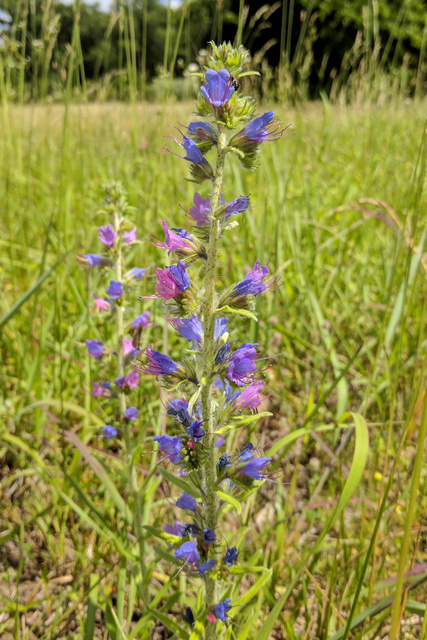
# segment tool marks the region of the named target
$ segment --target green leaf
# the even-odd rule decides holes
[[[95,624],[96,611],[98,607],[98,595],[99,591],[100,579],[97,574],[91,573],[90,576],[90,588],[88,596],[88,602],[87,611],[84,630],[84,640],[93,640],[94,636]]]
[[[65,434],[66,439],[74,445],[80,452],[82,456],[90,466],[101,482],[118,510],[119,510],[130,524],[132,521],[132,517],[126,504],[104,467],[101,464],[92,454],[90,449],[86,446],[74,432],[67,430]]]
[[[9,322],[9,321],[20,309],[31,296],[36,293],[41,286],[44,282],[49,276],[59,265],[64,259],[69,252],[60,257],[55,264],[50,267],[37,281],[13,306],[0,320],[0,329]]]
[[[218,495],[220,499],[228,503],[234,507],[238,512],[240,514],[242,510],[242,506],[241,506],[240,502],[230,495],[223,492],[219,490],[216,490],[216,494]]]
[[[189,636],[187,632],[170,618],[164,614],[157,610],[157,611],[147,607],[147,610],[167,628],[183,640],[189,640]]]
[[[163,467],[159,467],[159,470],[165,479],[193,497],[197,499],[201,499],[201,494],[198,488],[184,480],[183,478],[176,476]]]
[[[251,599],[257,595],[258,593],[270,579],[272,574],[272,569],[266,569],[264,575],[259,577],[252,587],[241,596],[233,606],[234,607],[241,607],[248,603]]]
[[[227,313],[247,317],[257,322],[258,322],[258,320],[257,316],[253,313],[245,309],[236,309],[231,307],[227,305],[224,306],[218,309],[216,309],[215,314],[220,314]]]
[[[301,428],[294,431],[288,434],[279,440],[270,448],[266,454],[270,458],[278,452],[281,449],[292,443],[300,437],[307,435],[313,432],[322,432],[329,431],[337,429],[337,425],[320,425],[316,427],[311,427]],[[339,425],[342,427],[349,426],[353,426],[351,425]]]
[[[273,414],[269,412],[262,412],[257,414],[249,415],[242,416],[241,418],[233,419],[233,423],[225,426],[215,431],[218,434],[222,434],[232,430],[234,430],[246,425],[254,422],[261,419],[272,416]]]
[[[359,414],[351,413],[354,421],[356,442],[351,468],[338,503],[329,518],[322,532],[313,547],[307,549],[302,561],[297,569],[284,594],[279,599],[267,618],[263,623],[262,627],[255,637],[255,640],[268,640],[269,635],[285,604],[291,595],[295,585],[304,569],[309,558],[317,553],[325,537],[350,500],[362,477],[363,471],[367,460],[369,441],[368,429],[364,418]]]

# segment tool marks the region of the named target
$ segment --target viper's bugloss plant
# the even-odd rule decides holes
[[[196,611],[186,606],[181,618],[208,640],[219,637],[221,625],[231,623],[234,604],[239,606],[230,586],[233,572],[243,553],[229,538],[222,524],[224,515],[232,505],[238,507],[245,498],[264,482],[269,473],[271,458],[260,455],[252,444],[248,443],[239,451],[228,451],[224,435],[248,423],[244,413],[256,409],[262,402],[263,379],[258,344],[247,343],[232,331],[231,316],[255,317],[255,297],[279,285],[277,278],[268,279],[269,268],[257,260],[251,271],[237,283],[220,291],[217,281],[217,259],[222,236],[238,226],[238,216],[246,211],[249,205],[249,195],[242,194],[226,202],[224,171],[227,155],[250,170],[257,167],[261,144],[269,140],[277,140],[286,128],[269,112],[256,118],[256,102],[240,94],[239,79],[248,73],[245,69],[247,53],[242,46],[235,50],[229,43],[217,47],[213,45],[209,65],[201,76],[200,92],[196,106],[199,116],[209,120],[191,122],[181,140],[174,138],[186,154],[174,154],[190,162],[191,181],[206,186],[206,194],[196,193],[187,214],[192,226],[191,232],[180,227],[170,228],[164,220],[165,242],[152,239],[152,243],[166,251],[171,264],[158,266],[154,297],[162,297],[168,322],[191,346],[179,362],[149,347],[139,359],[137,366],[139,373],[155,375],[170,394],[167,411],[172,420],[167,433],[153,438],[160,450],[160,464],[171,465],[183,491],[175,504],[187,521],[164,524],[164,533],[156,532],[174,546],[175,574],[183,572],[204,583],[204,597],[198,600]],[[107,247],[114,246],[117,230],[103,227],[101,239]],[[116,282],[110,282],[110,297],[118,304],[122,296]],[[94,343],[90,348],[95,357],[102,357],[100,345]],[[209,152],[216,156],[211,162],[205,157]],[[240,573],[246,572],[242,564]]]

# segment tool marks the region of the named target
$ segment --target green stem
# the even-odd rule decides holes
[[[398,576],[391,614],[391,627],[389,635],[390,640],[394,640],[398,637],[402,611],[402,597],[404,588],[405,576],[411,538],[411,531],[413,522],[415,518],[417,506],[417,499],[419,499],[419,486],[427,434],[427,396],[425,396],[422,417],[418,438],[417,449],[415,458],[409,502],[405,524],[404,534],[401,549]]]
[[[205,297],[203,315],[204,337],[203,364],[203,380],[204,384],[201,395],[205,433],[204,445],[207,455],[204,469],[205,477],[205,527],[215,530],[218,522],[218,499],[215,490],[217,475],[215,448],[214,424],[212,408],[212,373],[215,342],[215,290],[216,268],[220,227],[220,221],[214,218],[215,212],[220,206],[226,148],[226,135],[223,127],[218,124],[218,140],[216,170],[211,201],[211,212],[212,218],[204,284]],[[217,582],[206,574],[205,578],[206,604],[208,611],[217,603]],[[206,640],[212,640],[216,637],[215,624],[208,623],[206,631]]]
[[[141,501],[139,493],[136,467],[133,462],[133,442],[129,420],[124,420],[124,434],[130,491],[133,503],[134,515],[133,523],[134,533],[138,541],[140,566],[141,573],[140,580],[141,593],[144,603],[148,604],[148,589],[147,584],[143,582],[147,572],[145,560],[145,546],[142,525],[142,518]],[[116,309],[117,339],[117,373],[118,377],[124,377],[125,373],[123,349],[124,325],[124,314],[125,308],[123,304],[117,304]],[[116,253],[115,263],[116,281],[123,283],[122,255],[120,233],[121,217],[117,209],[114,213],[114,229],[118,236],[119,240]],[[123,419],[127,406],[125,393],[119,393],[119,410]]]

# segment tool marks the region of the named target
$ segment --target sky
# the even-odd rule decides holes
[[[111,0],[84,0],[84,4],[91,5],[98,4],[99,8],[104,11],[109,12],[111,7]],[[177,8],[182,4],[181,0],[171,0],[171,8]],[[70,5],[74,3],[74,0],[60,0],[64,4]],[[161,4],[168,5],[168,0],[159,0]]]

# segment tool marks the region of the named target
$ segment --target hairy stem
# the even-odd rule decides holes
[[[213,360],[215,341],[215,285],[218,244],[220,232],[220,222],[213,217],[220,204],[225,159],[226,135],[223,127],[218,124],[218,140],[216,170],[211,201],[211,212],[212,218],[204,284],[205,297],[203,315],[204,339],[203,362],[203,373],[204,385],[202,391],[202,405],[205,434],[204,445],[207,455],[204,471],[205,477],[205,527],[216,530],[218,518],[218,500],[215,490],[217,475],[216,461],[214,444],[215,440],[212,407],[212,378]],[[208,610],[217,603],[217,582],[207,575],[205,576],[206,602]],[[206,631],[206,640],[212,640],[216,637],[215,624],[208,623]]]
[[[143,582],[147,572],[145,560],[145,546],[142,525],[142,521],[141,498],[139,492],[136,467],[133,462],[133,442],[129,420],[124,420],[124,434],[129,482],[134,511],[133,518],[133,524],[134,534],[138,540],[140,567],[141,574],[140,579],[140,584],[141,594],[144,602],[148,604],[148,589],[147,584]],[[123,377],[125,373],[123,348],[124,326],[124,315],[125,307],[119,303],[116,308],[117,342],[117,373],[118,377]],[[123,270],[122,261],[121,242],[119,241],[115,259],[115,264],[116,280],[123,283]],[[119,410],[123,419],[127,406],[125,393],[119,393]],[[119,238],[121,218],[117,209],[114,213],[114,229]]]

